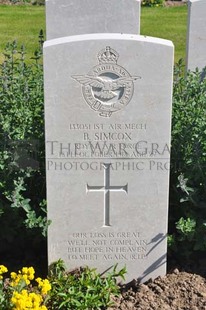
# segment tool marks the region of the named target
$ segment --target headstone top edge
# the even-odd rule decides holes
[[[188,1],[190,4],[198,2],[202,2],[202,0],[190,0]]]
[[[148,42],[156,44],[164,45],[169,46],[174,48],[174,45],[172,41],[160,38],[153,37],[141,35],[122,34],[118,33],[99,33],[97,34],[88,34],[73,36],[69,36],[45,41],[44,44],[44,48],[45,48],[56,45],[61,45],[59,44],[74,42],[92,40],[105,40],[103,39],[110,40],[126,40]]]

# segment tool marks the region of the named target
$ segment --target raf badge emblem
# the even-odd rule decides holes
[[[100,51],[97,57],[100,65],[93,67],[91,71],[86,75],[76,75],[71,77],[79,82],[82,86],[82,91],[84,99],[91,109],[99,113],[99,116],[106,117],[110,117],[113,113],[121,110],[129,103],[132,98],[134,89],[134,81],[142,77],[136,76],[132,77],[125,69],[117,64],[117,61],[119,56],[117,52],[109,47],[106,47],[106,49]]]

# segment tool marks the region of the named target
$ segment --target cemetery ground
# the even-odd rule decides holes
[[[0,5],[0,51],[2,52],[5,46],[7,42],[11,42],[15,39],[20,44],[26,45],[27,52],[31,58],[31,56],[36,47],[37,37],[40,30],[42,28],[45,34],[45,8],[41,6],[16,6]],[[178,7],[146,8],[141,8],[141,34],[151,36],[167,39],[173,41],[175,46],[175,59],[176,63],[180,58],[185,58],[186,42],[186,25],[187,9],[186,5]],[[2,53],[0,55],[0,60],[3,61]]]
[[[123,289],[121,296],[115,299],[116,306],[109,308],[111,310],[181,310],[206,310],[206,279],[196,274],[183,272],[179,272],[176,268],[174,272],[164,277],[160,277],[154,280],[144,284],[138,285],[134,284],[132,288],[125,290]]]
[[[179,231],[175,232],[175,222],[179,219],[173,214],[174,219],[170,216],[170,233],[176,234],[179,244],[174,245],[173,240],[169,239],[170,247],[168,260],[169,262],[168,275],[140,285],[135,280],[129,286],[121,286],[121,297],[112,297],[117,305],[107,309],[133,310],[137,309],[142,310],[201,310],[206,309],[206,276],[205,251],[203,243],[203,230],[195,231],[194,224],[191,220],[186,222],[179,222]],[[27,175],[24,179],[21,171],[15,170],[15,162],[11,162],[11,155],[1,152],[1,172],[4,171],[1,186],[1,202],[8,204],[8,201],[12,202],[12,212],[5,212],[0,217],[0,232],[1,237],[0,262],[8,266],[10,271],[17,270],[22,267],[34,265],[38,275],[45,277],[47,273],[46,243],[44,238],[39,238],[39,231],[45,223],[41,213],[34,217],[33,210],[29,210],[27,198],[31,198],[35,206],[39,203],[40,197],[44,197],[45,187],[43,173],[43,169],[39,172],[26,171]],[[41,70],[33,74],[29,88],[33,89],[34,82],[38,81],[38,94],[37,98],[30,97],[30,105],[31,111],[24,106],[24,98],[20,93],[24,84],[24,79],[13,79],[16,99],[6,90],[0,98],[1,102],[1,114],[9,116],[1,124],[1,129],[6,137],[8,133],[12,139],[27,139],[32,132],[35,138],[43,139],[43,130],[42,111],[37,110],[37,103],[42,103],[42,79]],[[203,84],[199,85],[199,80],[190,77],[187,85],[180,74],[179,79],[180,88],[176,82],[174,118],[175,126],[173,130],[174,144],[190,143],[193,137],[188,134],[188,130],[185,131],[178,127],[178,122],[187,124],[187,117],[191,123],[201,118],[200,123],[195,123],[197,130],[193,135],[200,135],[200,142],[206,143],[201,134],[205,121],[200,117],[205,115],[204,101],[206,90]],[[43,15],[45,10],[41,7],[5,7],[0,7],[0,27],[1,31],[0,36],[4,40],[1,44],[2,51],[5,43],[14,39],[14,31],[18,32],[17,39],[20,43],[25,43],[25,37],[29,38],[27,59],[31,57],[39,30],[44,27]],[[143,32],[155,36],[167,38],[177,42],[178,55],[176,60],[184,56],[186,29],[186,7],[176,8],[144,9],[142,17]],[[189,213],[193,203],[186,205],[186,215],[190,217],[196,217],[195,211],[203,216],[203,208],[195,209]],[[183,197],[179,191],[177,196],[178,204],[172,196],[177,192],[171,190],[171,205],[176,203],[174,209],[177,214],[180,207],[179,200]],[[200,177],[195,167],[189,164],[188,170],[189,178]],[[183,100],[189,100],[185,104],[187,110],[184,117],[180,105],[176,102],[179,97]],[[10,62],[4,72],[9,81],[12,63]],[[184,155],[188,162],[195,162],[196,158],[189,153]],[[165,12],[171,12],[169,22],[165,21],[166,25],[162,26],[162,21],[166,16]],[[28,215],[26,228],[23,221],[25,210]],[[192,100],[195,96],[197,91],[198,108]],[[11,178],[16,178],[16,188],[12,187]],[[30,68],[25,73],[25,80],[32,73]],[[191,254],[193,248],[200,249],[197,255]],[[6,26],[8,15],[14,23]],[[84,309],[77,306],[72,308],[63,307],[62,310],[75,309]],[[201,189],[196,197],[192,196],[193,201],[202,195]],[[181,25],[174,35],[174,29],[177,29],[177,20]],[[22,101],[21,110],[18,103],[19,97]],[[203,157],[199,163],[203,165],[205,162]],[[181,154],[173,154],[174,159]],[[190,110],[191,101],[193,106],[194,110]],[[40,148],[40,161],[43,157]],[[176,176],[172,170],[172,178]],[[181,209],[181,216],[185,214]],[[9,310],[5,306],[2,310]],[[173,187],[178,187],[175,182]],[[17,83],[21,83],[19,89]],[[12,107],[8,106],[12,101]],[[18,108],[20,114],[16,114]],[[160,25],[156,24],[159,19]],[[14,192],[15,196],[9,195]],[[149,22],[154,18],[153,23]],[[183,88],[183,93],[179,94]],[[25,179],[29,181],[24,183]],[[37,185],[39,181],[41,186]],[[55,307],[50,309],[59,309]]]

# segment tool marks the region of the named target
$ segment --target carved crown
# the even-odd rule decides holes
[[[99,64],[108,63],[117,63],[118,57],[119,59],[119,55],[115,50],[111,49],[108,45],[104,50],[101,50],[98,54],[97,59],[98,57]]]

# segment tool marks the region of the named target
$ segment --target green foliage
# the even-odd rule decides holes
[[[7,293],[6,295],[5,293],[5,283],[3,278],[3,274],[7,274],[8,270],[5,266],[1,265],[0,266],[0,309],[9,309],[11,308],[11,304],[10,300],[11,294]]]
[[[45,0],[31,0],[32,5],[45,5]]]
[[[141,5],[147,7],[156,7],[163,6],[165,1],[166,0],[142,0]]]
[[[0,110],[0,131],[2,147],[0,151],[0,165],[1,179],[0,188],[2,196],[2,205],[7,204],[14,208],[22,208],[25,212],[27,220],[25,222],[29,228],[30,224],[29,218],[34,222],[34,217],[38,215],[38,211],[34,212],[31,205],[33,203],[28,195],[29,179],[36,178],[38,173],[39,177],[43,177],[40,165],[40,160],[43,164],[44,152],[42,145],[44,138],[43,107],[43,84],[42,65],[38,62],[41,56],[41,51],[35,53],[35,65],[25,65],[25,50],[23,46],[19,51],[15,42],[11,44],[8,44],[5,51],[5,60],[1,67],[0,86],[0,99],[1,103]],[[40,204],[42,197],[33,197],[36,203]],[[36,152],[36,158],[33,158],[33,152]]]
[[[126,272],[125,268],[124,268],[117,272],[117,264],[109,274],[104,277],[96,272],[94,269],[89,269],[88,267],[68,273],[65,270],[64,264],[60,259],[58,262],[53,264],[50,268],[50,273],[49,280],[51,284],[52,288],[50,294],[49,309],[60,309],[64,310],[73,309],[80,310],[87,309],[104,309],[112,304],[111,296],[117,296],[119,293],[119,287],[116,280],[119,277],[124,279],[124,276]]]
[[[190,219],[190,218],[185,219],[181,217],[177,223],[176,222],[176,227],[180,234],[180,236],[179,240],[181,240],[183,241],[187,239],[190,241],[193,240],[195,232],[196,226],[196,221],[194,219]]]
[[[4,310],[5,309],[11,309],[11,303],[9,298],[9,294],[5,294],[4,289],[5,289],[4,286],[4,282],[0,280],[0,309]]]
[[[31,64],[26,63],[26,52],[24,46],[18,47],[16,42],[7,44],[4,54],[4,60],[0,67],[0,175],[0,243],[6,245],[1,247],[0,252],[8,248],[8,243],[12,243],[17,235],[24,231],[33,230],[33,233],[29,233],[24,235],[24,239],[30,238],[34,232],[35,236],[42,234],[45,238],[48,224],[46,217],[45,192],[44,141],[44,122],[43,111],[44,107],[43,90],[42,49],[43,35],[41,31],[39,39],[39,49],[35,51]],[[17,247],[21,246],[20,239]],[[41,236],[39,236],[39,242],[41,242]]]
[[[45,5],[45,0],[11,0],[9,1],[13,4],[19,3],[21,4],[25,4],[40,5]]]
[[[172,149],[171,159],[172,163],[171,176],[170,201],[170,233],[173,235],[171,240],[175,241],[175,250],[180,251],[180,255],[187,257],[196,251],[206,251],[206,157],[206,87],[206,79],[202,78],[203,73],[197,71],[193,73],[189,71],[185,78],[182,71],[182,63],[181,60],[175,69],[174,92],[173,102]]]

